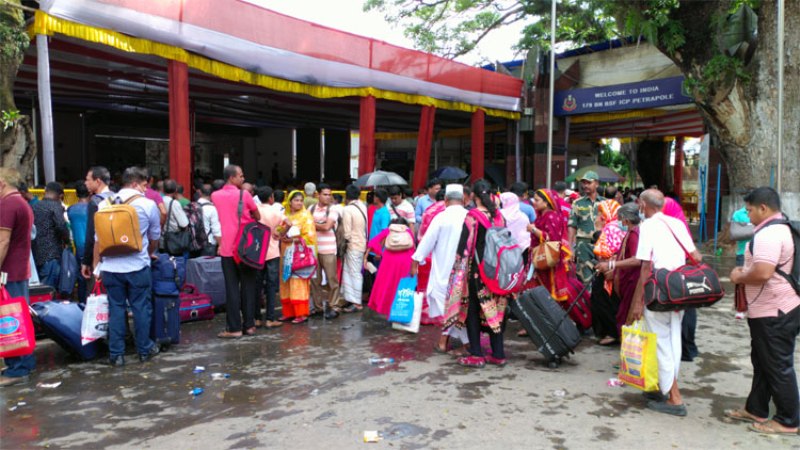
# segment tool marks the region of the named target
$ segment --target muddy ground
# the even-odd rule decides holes
[[[800,437],[768,437],[748,431],[746,425],[725,420],[723,410],[743,405],[751,380],[747,322],[734,318],[730,297],[713,307],[700,312],[697,333],[701,356],[682,365],[680,382],[689,413],[684,419],[648,411],[638,390],[627,387],[609,387],[606,382],[617,375],[618,348],[600,347],[587,336],[571,358],[558,369],[550,369],[528,339],[515,336],[520,324],[511,322],[505,336],[509,365],[503,368],[465,369],[456,364],[454,358],[432,352],[439,331],[425,326],[418,336],[403,333],[356,313],[332,321],[314,320],[305,325],[289,325],[236,341],[221,341],[213,336],[224,327],[224,314],[211,321],[183,325],[181,344],[143,365],[130,354],[125,368],[111,368],[99,362],[77,363],[49,340],[37,347],[38,370],[29,385],[0,389],[0,446],[8,449],[41,448],[167,448],[172,449],[309,448],[558,448],[670,449],[675,448],[800,448]],[[381,432],[383,440],[375,445],[362,443],[363,432],[370,430]],[[369,365],[370,356],[394,357],[397,362],[383,366]],[[230,373],[229,379],[211,380],[211,372]],[[204,393],[194,398],[189,392],[193,387],[204,387]],[[203,374],[192,373],[197,365],[206,366]],[[40,386],[61,381],[57,389]]]

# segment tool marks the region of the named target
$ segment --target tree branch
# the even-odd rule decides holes
[[[474,39],[469,47],[458,51],[449,58],[453,59],[463,55],[473,50],[477,44],[489,34],[493,30],[501,25],[514,23],[520,20],[525,16],[523,14],[506,23],[505,21],[510,17],[521,12],[524,12],[524,8],[520,6],[503,15],[490,25],[475,39]]]
[[[22,10],[27,12],[34,13],[38,10],[36,9],[32,8],[19,4],[13,3],[8,0],[0,0],[3,3],[8,6]]]

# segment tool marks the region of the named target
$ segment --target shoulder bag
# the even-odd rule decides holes
[[[182,256],[184,253],[189,251],[191,243],[191,234],[187,227],[179,228],[175,231],[168,231],[170,224],[170,220],[172,213],[172,206],[176,199],[172,199],[169,204],[169,210],[167,219],[164,226],[163,247],[167,253],[173,256]]]
[[[666,222],[664,222],[675,240],[686,254],[689,259],[690,263],[673,270],[661,269],[654,269],[644,284],[644,298],[647,308],[652,311],[677,311],[692,307],[709,307],[724,297],[725,293],[718,276],[714,269],[705,263],[699,263],[691,256]]]

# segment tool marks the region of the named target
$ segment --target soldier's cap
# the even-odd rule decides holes
[[[585,181],[583,180],[592,181],[599,181],[599,177],[597,173],[594,171],[588,171],[581,177],[580,181]]]

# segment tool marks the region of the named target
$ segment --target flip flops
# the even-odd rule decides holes
[[[757,432],[762,434],[773,435],[797,435],[798,431],[797,428],[793,429],[786,429],[779,424],[773,420],[768,420],[763,422],[756,422],[752,423],[747,427],[752,431]]]
[[[733,409],[724,411],[724,416],[730,419],[743,422],[756,423],[762,423],[767,422],[768,419],[757,418],[753,416],[743,409]]]

